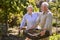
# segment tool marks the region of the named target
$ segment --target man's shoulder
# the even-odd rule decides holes
[[[51,16],[49,17],[53,16],[53,13],[52,12],[48,12],[48,16]]]
[[[38,12],[33,12],[32,14],[34,15],[38,15]]]
[[[41,12],[35,12],[32,14],[40,15],[43,13]]]
[[[49,12],[48,15],[53,15],[53,13],[51,12]]]
[[[38,14],[38,12],[32,12],[32,14]]]

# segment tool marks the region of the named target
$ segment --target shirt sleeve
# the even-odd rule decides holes
[[[38,18],[37,16],[35,27],[36,26],[40,23],[40,14],[38,14]]]
[[[52,14],[48,14],[45,25],[44,24],[44,28],[51,27],[52,25]]]
[[[21,23],[20,28],[21,29],[25,26],[26,20],[25,16],[24,16]]]

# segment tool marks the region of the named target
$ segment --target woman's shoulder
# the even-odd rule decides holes
[[[25,18],[25,17],[29,15],[27,14],[26,13],[23,17]]]

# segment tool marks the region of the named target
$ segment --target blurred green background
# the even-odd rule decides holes
[[[8,28],[12,27],[13,29],[14,27],[19,27],[21,22],[24,14],[26,14],[27,11],[26,8],[29,4],[32,4],[34,8],[34,12],[39,12],[40,11],[40,7],[41,5],[40,5],[42,1],[42,0],[0,0],[0,35],[7,34]],[[50,6],[49,6],[49,9],[51,10],[52,13],[53,13],[53,21],[52,21],[52,25],[53,27],[60,27],[60,0],[43,0],[44,1],[48,2]],[[50,40],[58,40],[58,38],[60,38],[60,36],[58,35],[58,38],[56,38],[57,37],[57,35],[54,36],[53,38],[51,35]],[[4,31],[4,32],[3,31]],[[56,37],[55,36],[56,36]],[[60,40],[60,39],[59,40]]]

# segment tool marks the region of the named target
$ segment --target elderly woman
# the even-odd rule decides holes
[[[50,35],[51,34],[52,26],[52,14],[49,9],[48,10],[49,4],[47,2],[43,2],[41,5],[41,11],[43,12],[39,12],[39,18],[38,16],[36,24],[39,24],[42,30],[42,31],[40,32],[41,36],[45,37],[43,36]],[[44,38],[41,40],[49,40],[49,38]]]
[[[27,26],[26,30],[33,29],[33,25],[35,25],[37,17],[38,17],[38,15],[33,13],[33,9],[32,5],[29,5],[27,8],[27,12],[24,16],[20,26],[20,30],[25,26],[25,22],[27,25],[26,28]],[[29,40],[28,36],[26,34],[26,40]]]

